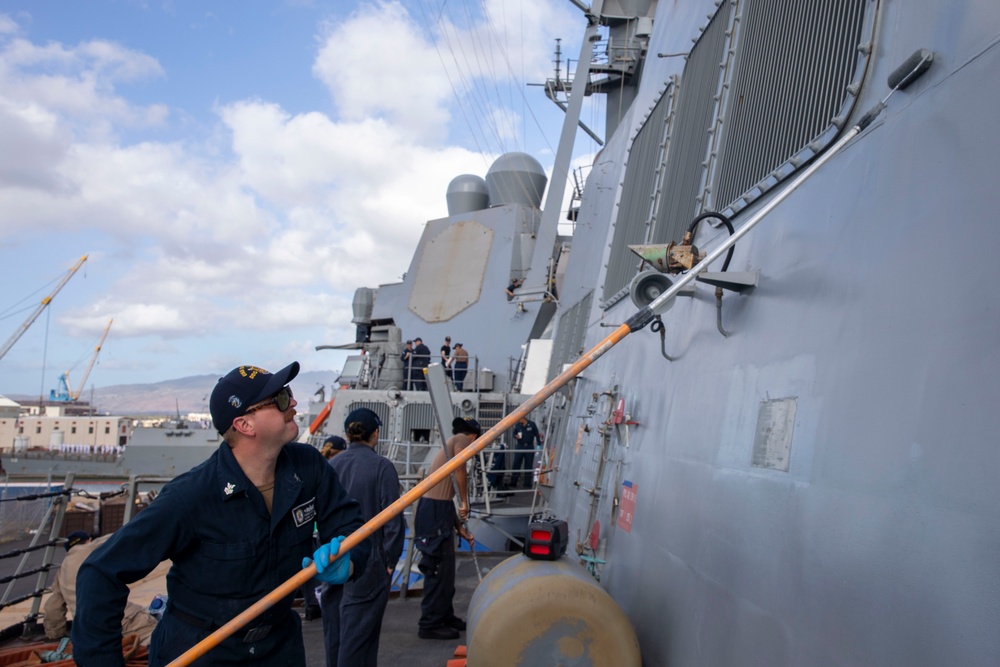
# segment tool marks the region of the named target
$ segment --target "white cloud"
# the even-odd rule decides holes
[[[524,82],[541,82],[551,75],[552,53],[559,30],[573,25],[573,15],[562,3],[538,2],[515,6],[501,0],[490,0],[482,4],[483,14],[471,14],[470,3],[461,3],[462,24],[422,3],[414,16],[399,2],[394,0],[361,7],[348,21],[335,23],[324,36],[313,72],[327,87],[341,116],[347,120],[378,117],[414,136],[417,142],[435,143],[449,137],[450,125],[460,125],[472,134],[480,149],[497,153],[511,150],[511,140],[520,136],[520,115],[511,109],[524,105]]]
[[[250,98],[217,105],[218,128],[209,143],[146,141],[125,143],[119,130],[171,122],[166,104],[133,105],[115,86],[166,75],[156,58],[106,41],[38,46],[23,38],[0,39],[0,239],[9,245],[79,233],[105,244],[91,269],[117,278],[100,297],[61,316],[73,332],[100,332],[113,315],[115,338],[158,337],[171,340],[229,329],[264,332],[319,325],[338,340],[351,336],[351,302],[355,288],[396,281],[404,271],[426,220],[446,216],[445,193],[451,178],[464,173],[484,174],[492,157],[446,143],[454,90],[442,70],[440,52],[475,76],[452,74],[453,84],[469,95],[467,112],[487,118],[483,136],[502,137],[501,145],[518,135],[522,118],[494,94],[484,106],[469,102],[481,73],[502,80],[514,73],[530,81],[545,78],[552,41],[538,32],[540,24],[565,22],[565,14],[548,3],[531,3],[532,20],[522,21],[498,0],[486,2],[490,22],[471,16],[464,29],[443,19],[411,17],[397,1],[363,6],[350,19],[328,29],[318,47],[313,72],[329,90],[338,111],[336,118],[318,111],[291,114],[277,101]],[[0,14],[0,35],[17,33],[17,24]],[[502,10],[512,33],[500,30]]]
[[[349,122],[372,118],[383,119],[418,137],[439,140],[445,137],[450,116],[446,103],[451,91],[446,78],[432,74],[440,69],[440,60],[432,45],[399,2],[386,2],[376,5],[364,5],[347,21],[331,24],[319,50],[313,69],[315,75],[328,87],[340,116]]]
[[[224,109],[221,115],[233,134],[233,144],[245,182],[270,203],[286,211],[285,235],[275,246],[308,248],[312,267],[320,267],[339,289],[398,278],[401,258],[408,257],[427,220],[444,216],[447,185],[456,174],[484,168],[482,156],[459,148],[432,149],[418,145],[407,134],[381,120],[336,122],[316,112],[292,118],[272,104],[243,102]]]
[[[16,34],[19,30],[19,25],[8,15],[0,12],[0,35]]]
[[[19,188],[35,188],[45,190],[60,190],[65,186],[55,168],[71,147],[72,135],[60,126],[57,116],[38,104],[18,102],[0,97],[0,182]]]
[[[155,58],[105,41],[90,41],[73,48],[55,43],[38,46],[23,38],[16,38],[4,43],[0,53],[0,88],[3,98],[11,101],[39,105],[53,112],[61,113],[63,122],[77,129],[105,133],[116,123],[131,125],[155,125],[166,121],[167,106],[159,104],[145,106],[134,105],[115,93],[115,84],[132,82],[161,76],[165,73]]]

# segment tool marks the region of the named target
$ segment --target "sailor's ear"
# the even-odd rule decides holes
[[[245,415],[236,418],[233,422],[232,428],[244,435],[252,435],[254,432],[254,428],[252,423]]]

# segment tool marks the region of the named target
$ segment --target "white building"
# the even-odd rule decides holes
[[[132,423],[126,417],[83,414],[69,406],[53,405],[44,405],[44,415],[40,415],[41,410],[36,406],[31,414],[19,404],[0,395],[0,451],[22,450],[37,448],[48,450],[97,449],[115,446],[125,446],[128,442]]]

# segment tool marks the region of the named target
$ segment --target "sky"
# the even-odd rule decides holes
[[[445,194],[452,177],[467,173],[484,176],[496,156],[512,150],[528,152],[550,171],[564,114],[534,84],[553,76],[556,38],[565,56],[575,61],[586,22],[569,0],[264,1],[251,3],[196,0],[2,0],[0,15],[0,345],[9,340],[82,255],[89,257],[0,362],[0,394],[48,395],[66,370],[73,390],[225,372],[244,363],[275,370],[297,359],[305,370],[340,370],[347,353],[313,348],[354,341],[351,305],[355,289],[400,281],[426,221],[447,216]],[[87,382],[79,382],[110,319],[114,321]],[[583,121],[596,128],[601,110],[585,107]],[[578,132],[577,155],[598,149]]]

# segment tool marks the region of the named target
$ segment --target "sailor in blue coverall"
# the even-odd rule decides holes
[[[220,380],[212,394],[210,405],[214,424],[226,439],[207,461],[168,483],[154,501],[85,561],[77,576],[77,608],[72,634],[75,661],[84,667],[123,666],[120,620],[129,590],[127,585],[149,574],[163,559],[173,561],[167,576],[168,607],[151,638],[149,665],[155,667],[169,663],[292,576],[316,559],[319,580],[337,584],[362,574],[370,552],[368,540],[332,563],[343,537],[363,525],[359,504],[347,496],[334,471],[314,447],[292,443],[298,432],[292,395],[287,385],[299,371],[297,361],[274,375],[253,366],[241,366]],[[195,665],[305,665],[300,616],[293,611],[290,594],[196,661]],[[313,553],[313,522],[319,527],[322,546]]]
[[[371,536],[371,556],[363,576],[342,586],[323,586],[321,601],[328,667],[376,667],[380,634],[384,612],[388,603],[392,574],[404,548],[405,523],[402,515],[397,515]],[[376,452],[381,422],[375,411],[359,407],[348,414],[344,425],[349,444],[346,450],[329,461],[349,494],[360,502],[364,519],[369,520],[399,499],[399,480],[394,464]]]
[[[535,450],[540,441],[540,435],[537,425],[523,415],[512,430],[515,452],[513,457],[511,481],[510,488],[518,488],[521,484],[520,472],[523,466],[525,471],[524,478],[524,488],[531,488],[533,481],[533,475]]]

